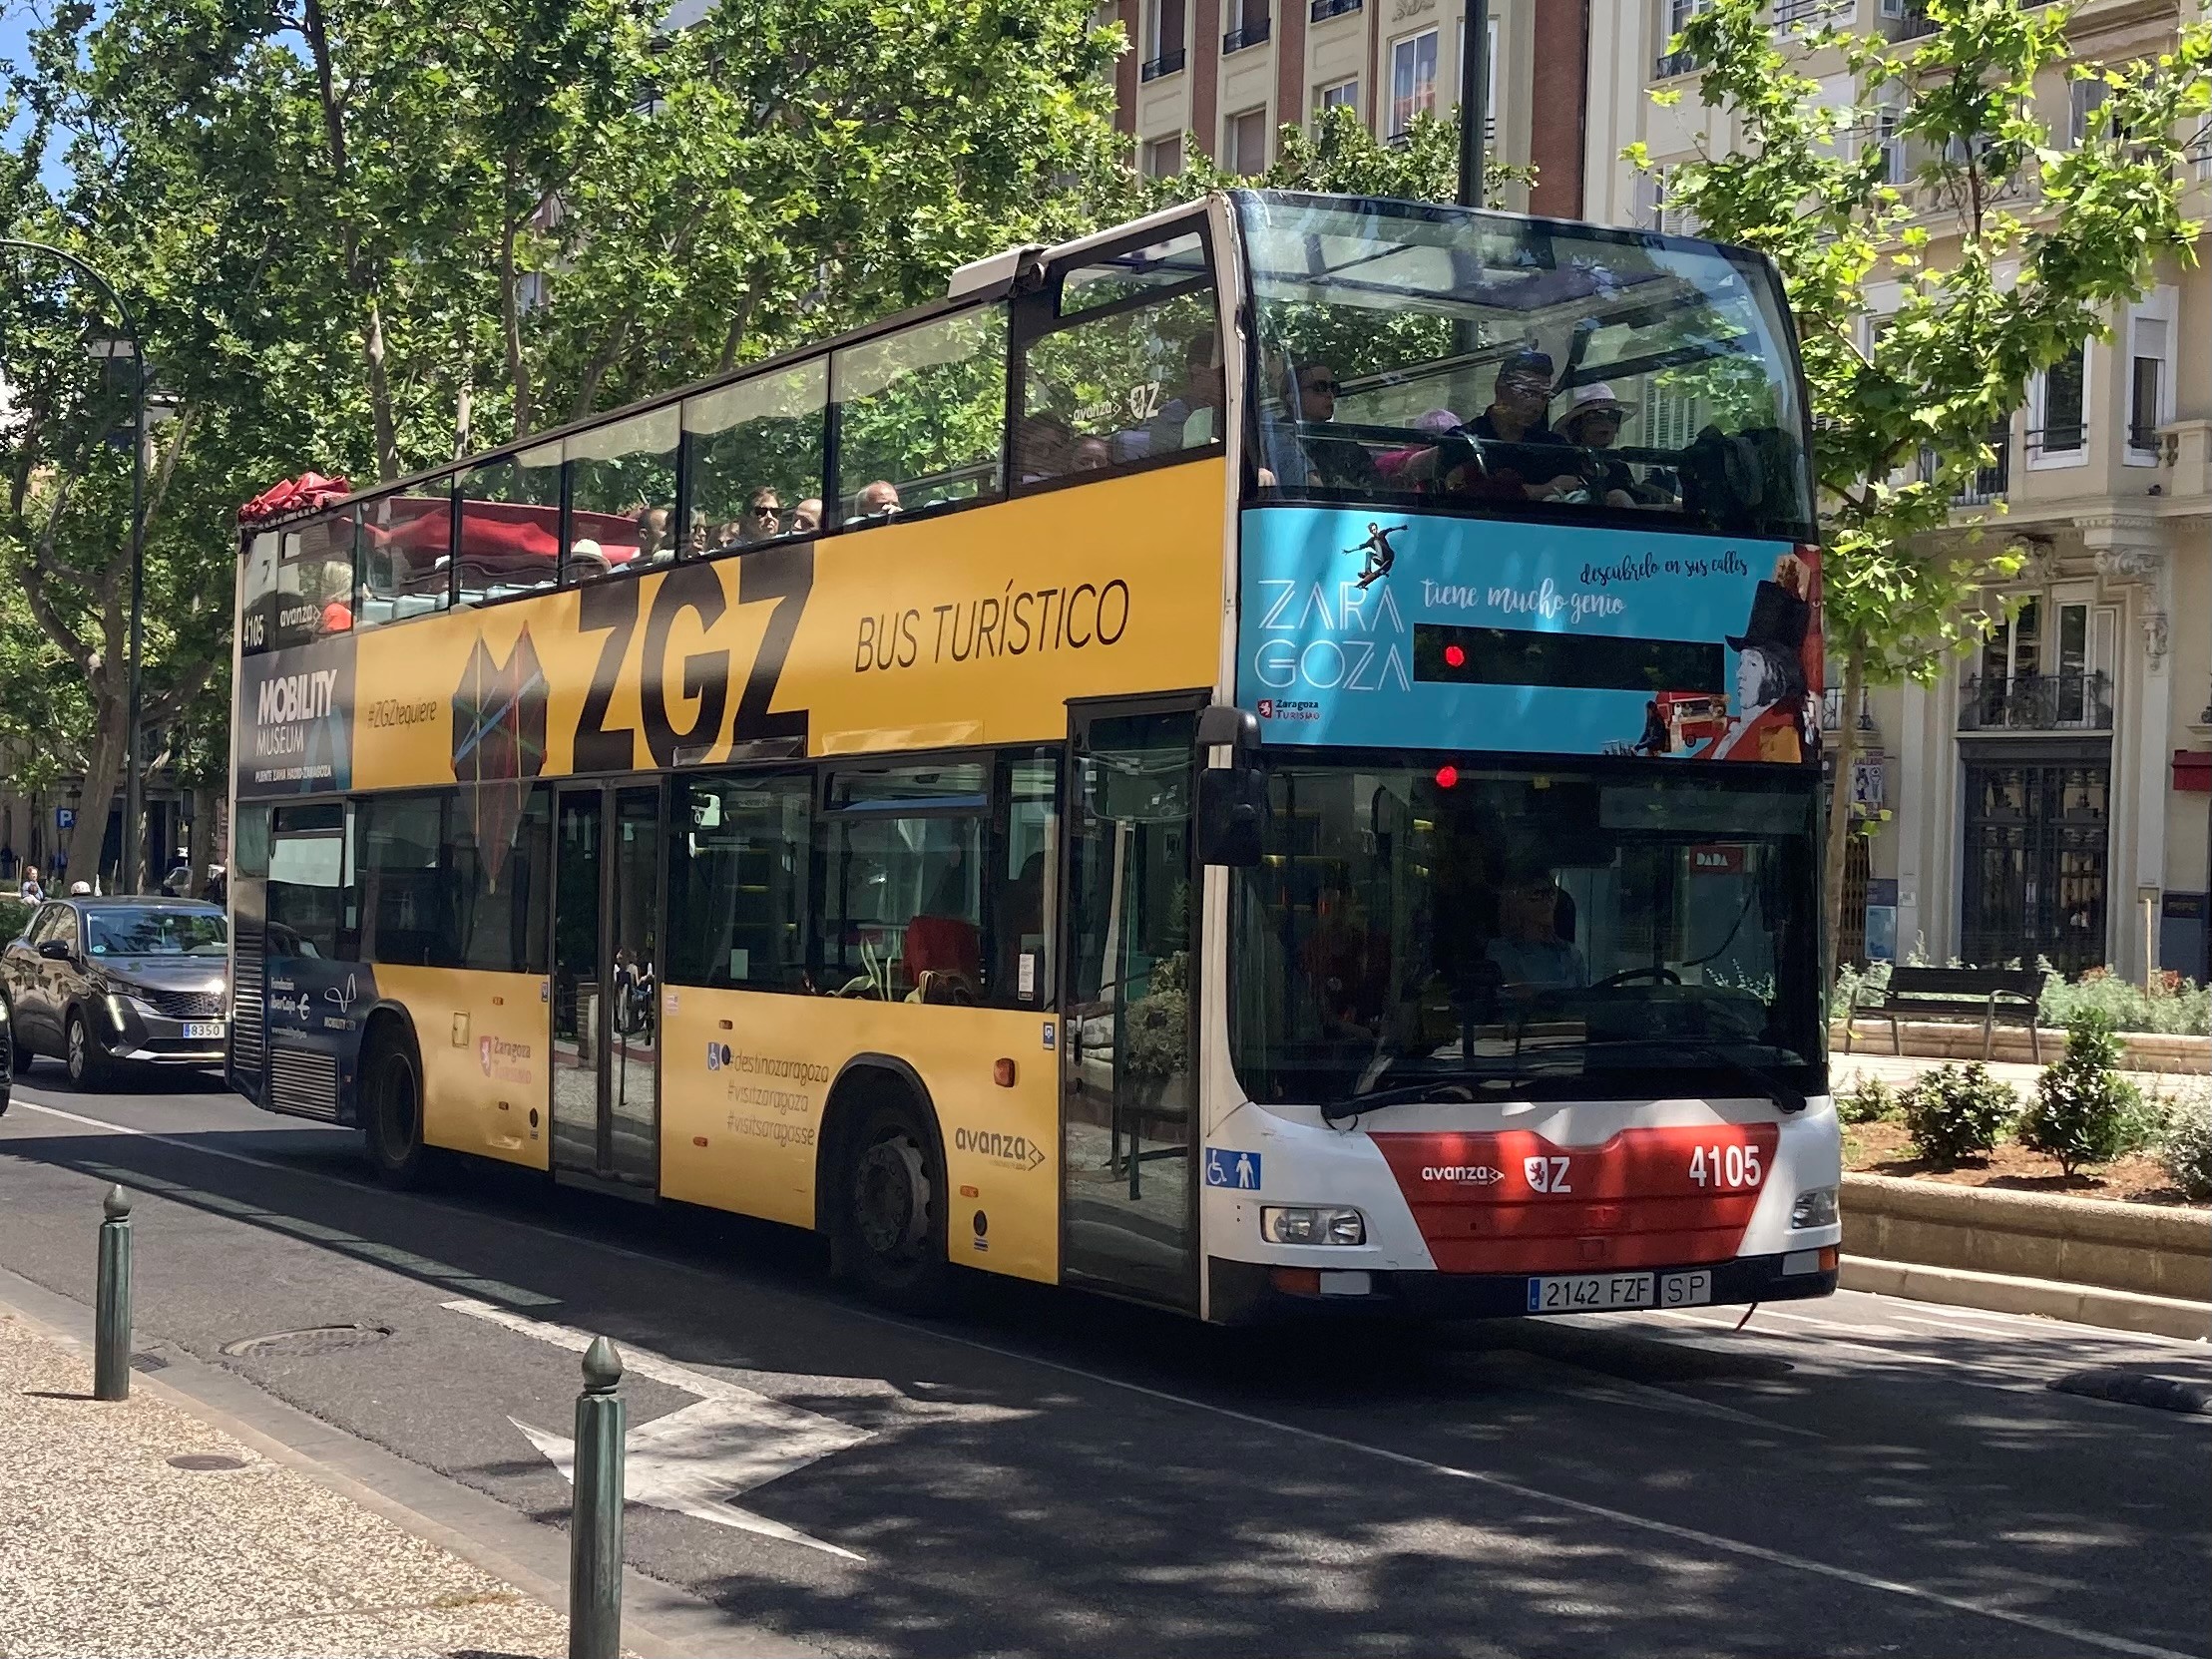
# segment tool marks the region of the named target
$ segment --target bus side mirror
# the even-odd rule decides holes
[[[1197,801],[1197,837],[1201,864],[1247,869],[1260,863],[1262,830],[1266,808],[1266,776],[1257,763],[1258,721],[1250,711],[1217,704],[1201,711],[1197,726],[1199,761]],[[1210,765],[1211,750],[1225,746],[1231,750],[1228,766]]]
[[[1256,867],[1261,857],[1261,833],[1266,805],[1266,778],[1257,765],[1241,757],[1227,767],[1201,769],[1199,776],[1198,803],[1198,838],[1201,864],[1238,868]]]

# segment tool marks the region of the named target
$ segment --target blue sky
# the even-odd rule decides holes
[[[0,0],[0,58],[20,68],[28,59],[27,39],[30,32],[48,11],[46,0]],[[66,170],[50,159],[41,173],[50,187],[58,187],[67,180]],[[12,132],[4,136],[11,142],[15,136]]]

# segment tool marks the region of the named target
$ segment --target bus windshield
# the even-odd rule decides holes
[[[1402,203],[1248,192],[1236,196],[1258,325],[1254,377],[1260,498],[1401,503],[1484,514],[1815,541],[1805,414],[1786,311],[1770,266],[1752,253],[1672,236]]]
[[[1485,769],[1303,760],[1272,765],[1264,860],[1238,875],[1232,927],[1232,1047],[1242,1084],[1256,1100],[1331,1104],[1433,1082],[1465,1089],[1451,1097],[1632,1097],[1692,1086],[1684,1072],[1734,1072],[1732,1093],[1760,1093],[1750,1075],[1804,1089],[1820,1060],[1813,792],[1802,779],[1775,775],[1655,775],[1631,762],[1582,770]]]

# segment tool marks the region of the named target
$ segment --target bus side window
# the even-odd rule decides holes
[[[816,531],[821,521],[828,389],[827,357],[819,357],[787,369],[687,399],[682,408],[688,494],[684,550],[687,555],[719,552]]]
[[[995,1007],[1036,1009],[1051,1006],[1056,952],[1061,831],[1058,800],[1060,760],[1053,752],[1002,757],[999,763],[994,830],[994,887],[988,912],[990,938],[988,1000]]]
[[[841,350],[832,358],[831,393],[840,410],[837,467],[845,523],[873,522],[997,496],[1001,491],[1002,432],[1005,414],[1006,308],[996,305],[945,316]]]
[[[670,920],[668,982],[672,985],[785,992],[809,991],[807,907],[813,851],[812,826],[813,774],[687,779],[679,786],[672,820],[666,913]]]
[[[459,605],[475,605],[550,588],[555,585],[560,544],[561,451],[558,445],[547,445],[477,467],[462,476],[460,491]]]
[[[1128,249],[1068,271],[1059,279],[1057,322],[1023,348],[1015,462],[1017,482],[1027,484],[1207,447],[1223,439],[1224,384],[1215,292],[1199,236],[1193,231],[1150,246]]]
[[[562,573],[563,583],[587,581],[633,565],[653,565],[674,559],[681,537],[676,521],[676,467],[680,412],[673,404],[570,436],[563,445],[570,492],[569,545]]]

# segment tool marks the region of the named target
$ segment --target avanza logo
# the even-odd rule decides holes
[[[955,1150],[975,1154],[1011,1164],[1016,1167],[1034,1170],[1046,1161],[1046,1152],[1023,1136],[959,1127],[955,1133]]]
[[[1459,1183],[1488,1186],[1504,1180],[1504,1172],[1486,1165],[1468,1166],[1423,1166],[1421,1173],[1423,1181],[1441,1183]]]

